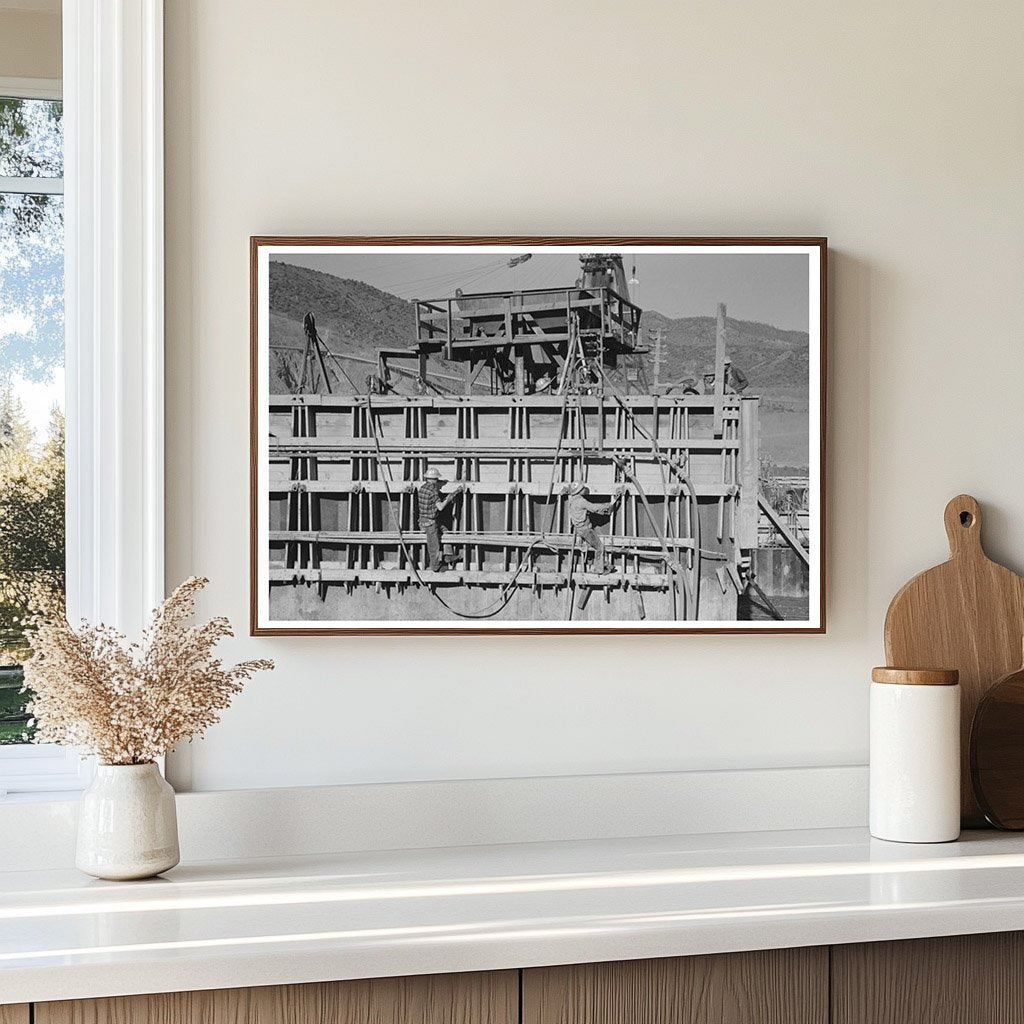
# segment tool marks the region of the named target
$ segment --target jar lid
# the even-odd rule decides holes
[[[957,685],[959,680],[959,672],[955,669],[922,668],[918,669],[907,669],[888,667],[874,667],[871,676],[873,682],[887,684],[920,685],[935,685],[942,686]]]

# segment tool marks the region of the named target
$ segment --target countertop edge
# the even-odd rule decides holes
[[[389,942],[356,950],[324,949],[255,953],[249,948],[228,954],[209,955],[187,965],[171,958],[132,963],[129,978],[123,963],[61,965],[56,963],[0,971],[0,1005],[162,993],[355,980],[368,978],[526,969],[563,965],[899,940],[1024,930],[1024,900],[965,908],[934,908],[910,910],[832,912],[785,919],[745,920],[687,929],[641,926],[610,934],[564,929],[554,922],[546,933],[535,929],[529,936],[497,933],[465,942],[401,943]]]

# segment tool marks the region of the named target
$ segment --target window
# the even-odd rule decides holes
[[[0,788],[32,788],[25,776],[49,787],[55,772],[64,786],[75,786],[80,775],[75,756],[50,746],[31,746],[32,724],[25,708],[21,662],[31,653],[31,639],[24,626],[33,609],[63,606],[65,585],[64,418],[64,259],[63,112],[58,87],[40,82],[12,88],[0,80]]]
[[[105,0],[104,4],[66,3],[63,9],[63,107],[59,118],[63,151],[19,129],[7,146],[20,154],[31,138],[36,163],[10,158],[0,173],[0,189],[7,207],[45,208],[53,226],[64,221],[63,359],[66,370],[66,459],[62,497],[66,498],[64,586],[69,618],[104,622],[137,636],[149,610],[163,597],[163,127],[162,0]],[[58,794],[83,787],[91,774],[91,764],[74,751],[19,741],[0,745],[0,794]],[[45,427],[49,403],[48,387],[59,396],[60,361],[38,332],[31,339],[38,352],[18,373],[44,391],[35,407]],[[16,100],[61,101],[61,83],[0,80],[0,96]],[[39,287],[32,325],[54,323],[62,308],[56,288]],[[11,220],[0,231],[0,250],[11,254],[26,243],[25,232],[15,233]],[[26,727],[16,705],[0,713],[19,739]],[[13,348],[0,347],[0,360],[14,380]],[[50,546],[48,566],[60,568],[55,546]],[[59,521],[55,488],[48,509]],[[0,302],[13,293],[0,278]],[[29,313],[23,310],[19,324],[27,329]]]

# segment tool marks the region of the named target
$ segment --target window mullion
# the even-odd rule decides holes
[[[59,196],[63,194],[63,178],[8,178],[0,174],[0,193],[12,193],[17,196]]]
[[[33,195],[59,195],[64,193],[64,178],[26,177],[14,177],[0,176],[0,193],[7,193]]]

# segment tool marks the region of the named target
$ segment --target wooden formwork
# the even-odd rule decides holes
[[[425,615],[431,589],[516,587],[519,593],[504,618],[563,618],[565,588],[599,587],[606,596],[599,617],[632,619],[639,613],[661,618],[734,619],[741,574],[758,537],[758,399],[732,395],[341,396],[313,394],[270,397],[269,527],[271,602],[289,607],[289,617],[350,619],[448,617],[440,604]],[[444,537],[454,569],[436,574],[426,569],[425,538],[416,517],[416,488],[428,467],[438,470],[448,491],[460,483],[465,489],[452,503]],[[625,496],[600,530],[609,548],[610,575],[597,576],[583,545],[574,539],[567,513],[567,484],[584,480],[594,501],[606,501],[621,487]],[[680,586],[688,572],[697,585],[692,591]]]

